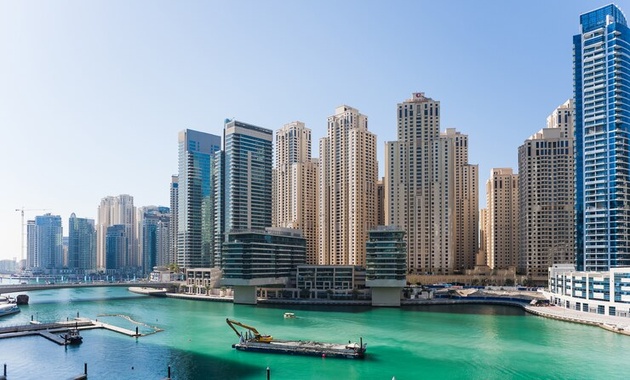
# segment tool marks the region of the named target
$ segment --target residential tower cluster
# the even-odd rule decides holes
[[[454,128],[441,129],[441,103],[418,91],[395,107],[397,140],[384,142],[384,176],[378,177],[377,136],[368,129],[368,117],[349,105],[340,105],[327,120],[327,134],[318,141],[319,158],[312,157],[313,133],[302,121],[290,122],[274,131],[233,119],[224,120],[223,136],[187,129],[178,133],[178,173],[171,178],[169,207],[157,206],[135,207],[129,194],[102,198],[96,221],[70,216],[67,248],[63,245],[61,217],[49,214],[38,216],[27,224],[27,269],[43,273],[107,273],[113,275],[146,275],[155,266],[171,266],[186,270],[202,268],[228,269],[250,285],[264,284],[253,279],[286,277],[286,265],[335,266],[369,266],[370,262],[383,264],[383,259],[374,255],[374,247],[389,245],[370,241],[370,236],[389,236],[404,242],[405,259],[404,273],[419,275],[454,275],[480,271],[512,270],[534,281],[545,281],[553,265],[573,265],[581,271],[605,271],[630,264],[630,97],[630,31],[621,10],[612,4],[580,16],[581,32],[573,37],[574,57],[574,96],[552,111],[544,127],[523,141],[516,151],[519,168],[499,167],[491,169],[485,188],[485,208],[479,209],[480,174],[478,165],[469,162],[468,148],[475,140]],[[275,253],[264,244],[287,245]],[[284,260],[281,272],[273,272],[278,258]],[[246,251],[251,253],[250,261],[241,259]],[[394,277],[399,278],[401,267],[395,266]]]

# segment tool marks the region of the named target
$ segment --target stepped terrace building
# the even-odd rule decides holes
[[[400,306],[401,294],[401,290],[406,284],[406,279],[407,267],[406,263],[407,253],[404,231],[395,226],[379,226],[369,232],[369,238],[366,244],[366,286],[372,287],[372,304],[375,306]]]
[[[297,266],[305,264],[306,254],[306,242],[300,230],[285,228],[273,228],[269,227],[264,230],[252,230],[234,231],[228,234],[227,241],[223,243],[222,261],[223,277],[221,284],[235,287],[234,303],[256,304],[256,287],[267,285],[283,285],[287,284],[290,274],[295,271]]]

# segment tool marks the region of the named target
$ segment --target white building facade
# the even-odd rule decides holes
[[[630,267],[624,267],[612,268],[608,271],[598,272],[590,272],[576,271],[572,264],[557,264],[549,268],[549,281],[550,303],[569,309],[606,315],[628,317],[630,316]]]

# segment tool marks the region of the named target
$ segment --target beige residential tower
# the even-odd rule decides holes
[[[367,130],[367,117],[354,108],[344,105],[336,108],[335,114],[328,118],[328,135],[320,140],[319,226],[319,253],[318,264],[335,265],[365,265],[366,242],[369,230],[376,226],[377,218],[377,192],[378,170],[376,155],[376,135]]]
[[[311,159],[311,130],[305,127],[304,123],[297,121],[286,124],[276,132],[275,157],[275,166],[273,170],[273,186],[272,227],[279,227],[301,229],[307,241],[306,258],[307,264],[316,264],[318,260],[318,227],[317,229],[319,164],[318,159]]]

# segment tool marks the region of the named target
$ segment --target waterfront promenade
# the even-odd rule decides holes
[[[630,318],[627,317],[613,316],[580,311],[564,308],[557,306],[532,306],[528,305],[523,308],[528,312],[538,316],[560,320],[570,322],[597,326],[610,331],[626,335],[630,335]]]

